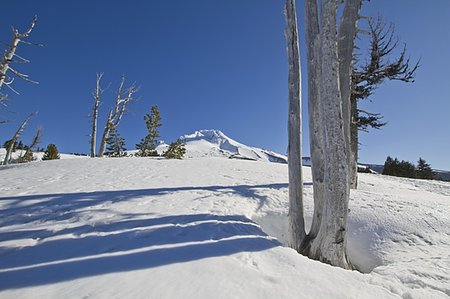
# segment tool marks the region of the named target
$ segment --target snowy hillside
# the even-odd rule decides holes
[[[89,158],[86,156],[76,155],[70,154],[66,154],[60,153],[60,159],[78,159]],[[16,151],[12,153],[12,159],[16,159],[25,154],[25,150],[16,150]],[[0,159],[1,163],[3,161],[6,154],[6,149],[4,148],[0,148]],[[41,160],[44,155],[44,152],[35,152],[34,155],[37,161]]]
[[[186,142],[187,158],[210,157],[226,157],[236,159],[242,159],[247,160],[286,163],[287,159],[286,156],[262,149],[248,146],[240,143],[227,136],[219,130],[201,130],[190,134],[181,136],[180,139]]]
[[[377,298],[448,298],[450,294],[450,183],[395,178],[369,174],[360,174],[360,189],[351,194],[349,228],[349,253],[352,261],[368,274],[344,270],[307,259],[284,245],[287,228],[287,168],[285,164],[256,162],[213,157],[180,161],[135,157],[116,159],[66,159],[0,167],[0,298]],[[310,170],[304,167],[307,222],[312,218],[312,192]]]

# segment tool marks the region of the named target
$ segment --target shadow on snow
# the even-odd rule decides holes
[[[234,215],[223,216],[208,214],[179,215],[149,218],[150,213],[144,214],[123,214],[121,220],[105,224],[76,226],[53,231],[42,229],[0,233],[0,241],[11,241],[24,238],[31,238],[39,240],[36,245],[0,252],[0,290],[49,284],[103,274],[144,269],[214,257],[225,256],[241,252],[256,252],[279,246],[280,243],[267,237],[260,227],[244,216]],[[254,185],[167,188],[83,193],[34,195],[0,198],[0,200],[11,200],[0,212],[0,225],[22,224],[34,221],[58,221],[75,217],[86,208],[91,213],[96,210],[88,208],[94,206],[99,210],[105,208],[97,205],[137,199],[141,197],[163,195],[173,192],[199,190],[239,194],[259,201],[259,207],[263,206],[267,198],[256,193],[261,188],[287,188],[287,184],[271,184],[267,185]],[[22,206],[27,200],[36,201],[27,206]],[[56,239],[45,240],[56,235]]]

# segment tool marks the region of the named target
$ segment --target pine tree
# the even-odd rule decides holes
[[[12,140],[8,140],[4,142],[3,147],[6,149],[8,149],[10,146],[12,142]],[[12,148],[12,152],[15,152],[17,148],[17,141],[16,141],[13,146]]]
[[[180,140],[176,140],[178,141],[172,142],[169,146],[169,147],[163,154],[163,156],[169,159],[182,159],[184,156],[186,152],[185,145],[185,143]]]
[[[140,143],[136,145],[136,149],[138,149],[138,153],[135,155],[142,157],[155,156],[159,156],[156,149],[158,142],[157,138],[160,138],[159,129],[162,125],[160,122],[161,120],[160,114],[157,105],[151,107],[151,113],[144,116],[144,118],[148,132],[147,136],[145,138],[141,139]]]
[[[388,156],[384,164],[383,170],[382,174],[385,175],[392,175],[394,166],[394,160],[389,156]]]
[[[106,139],[105,141],[107,146],[106,145],[107,152],[104,154],[110,157],[123,157],[127,156],[125,145],[125,140],[124,138],[120,136],[119,132],[116,130],[114,126],[111,126],[109,130],[109,135]]]
[[[416,170],[416,177],[419,179],[434,179],[436,176],[431,167],[424,159],[420,158],[419,158]]]
[[[17,149],[23,150],[24,149],[24,145],[22,141],[20,140],[17,145],[16,148]]]
[[[32,150],[29,148],[25,153],[24,155],[17,158],[15,162],[18,163],[25,163],[29,162],[34,161],[37,159],[34,155]]]
[[[58,150],[55,144],[49,144],[46,149],[43,157],[42,160],[49,160],[60,159],[60,154],[59,156]]]

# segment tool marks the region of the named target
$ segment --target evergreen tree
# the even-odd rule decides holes
[[[169,159],[182,159],[184,156],[186,152],[185,145],[185,143],[180,140],[176,140],[178,141],[172,142],[169,146],[169,147],[163,154],[163,156]]]
[[[8,140],[4,142],[3,147],[3,148],[8,149],[12,142],[12,140]],[[15,152],[17,148],[17,141],[16,141],[13,146],[12,148],[12,152]]]
[[[32,150],[30,149],[28,149],[23,156],[21,156],[14,161],[14,162],[19,163],[25,163],[33,161],[37,159],[34,155]]]
[[[436,176],[431,167],[424,159],[420,158],[419,158],[416,171],[416,175],[418,179],[434,179]]]
[[[106,145],[107,152],[104,154],[110,157],[123,157],[127,156],[125,145],[125,140],[124,138],[120,136],[119,132],[116,130],[114,126],[111,126],[109,133],[109,135],[106,139],[105,141],[107,146]]]
[[[148,132],[147,136],[145,138],[141,139],[140,143],[136,145],[136,149],[138,149],[138,153],[135,155],[142,157],[155,156],[159,156],[156,149],[158,142],[157,138],[160,138],[159,129],[162,125],[160,122],[161,120],[160,114],[157,105],[151,107],[151,113],[144,116],[144,118]]]
[[[60,159],[60,154],[59,156],[58,150],[55,144],[49,144],[46,149],[43,157],[42,160],[49,160]]]
[[[16,148],[17,149],[23,150],[24,149],[24,145],[22,141],[20,140],[17,145]]]
[[[389,156],[388,156],[385,162],[382,174],[384,175],[388,175],[402,177],[412,178],[416,178],[416,168],[413,164],[409,162],[404,160],[400,161],[397,158],[393,159]]]
[[[388,156],[384,164],[383,170],[382,174],[385,175],[392,175],[393,171],[394,164],[394,160],[389,156]]]

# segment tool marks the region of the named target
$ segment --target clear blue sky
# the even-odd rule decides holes
[[[1,143],[10,138],[20,121],[31,111],[39,111],[38,116],[33,119],[22,137],[28,143],[37,126],[43,126],[44,134],[41,147],[54,142],[62,152],[88,152],[89,117],[96,72],[105,72],[103,86],[111,85],[103,99],[99,121],[102,127],[107,112],[113,101],[113,93],[123,73],[130,83],[136,81],[141,87],[138,101],[129,106],[130,111],[124,118],[118,129],[127,141],[127,148],[131,149],[146,133],[143,116],[155,104],[159,105],[163,119],[162,138],[168,142],[195,130],[212,128],[221,130],[233,138],[247,144],[285,153],[287,145],[287,67],[284,34],[283,0],[225,0],[166,1],[162,0],[142,1],[60,1],[54,0],[32,1],[15,0],[3,4],[0,22],[0,40],[8,43],[11,37],[10,25],[26,29],[34,14],[40,18],[30,41],[47,44],[43,48],[21,45],[18,53],[32,61],[16,67],[41,83],[37,85],[17,81],[15,87],[21,92],[21,96],[11,95],[8,109],[15,113],[0,112],[2,117],[14,121],[0,127]],[[385,20],[394,22],[401,41],[406,42],[412,59],[422,58],[415,84],[386,83],[376,91],[372,102],[363,106],[368,110],[382,113],[389,124],[381,130],[363,134],[360,156],[362,162],[383,163],[387,154],[415,162],[420,155],[436,168],[450,169],[450,82],[448,78],[450,45],[450,1],[436,0],[431,5],[425,1],[398,1],[378,0],[364,4],[363,15],[381,15]],[[302,53],[305,58],[303,32],[303,1],[298,1]],[[308,135],[306,126],[304,132],[304,154],[309,154]],[[304,88],[304,108],[306,117],[306,88]],[[305,75],[306,63],[302,61]]]

